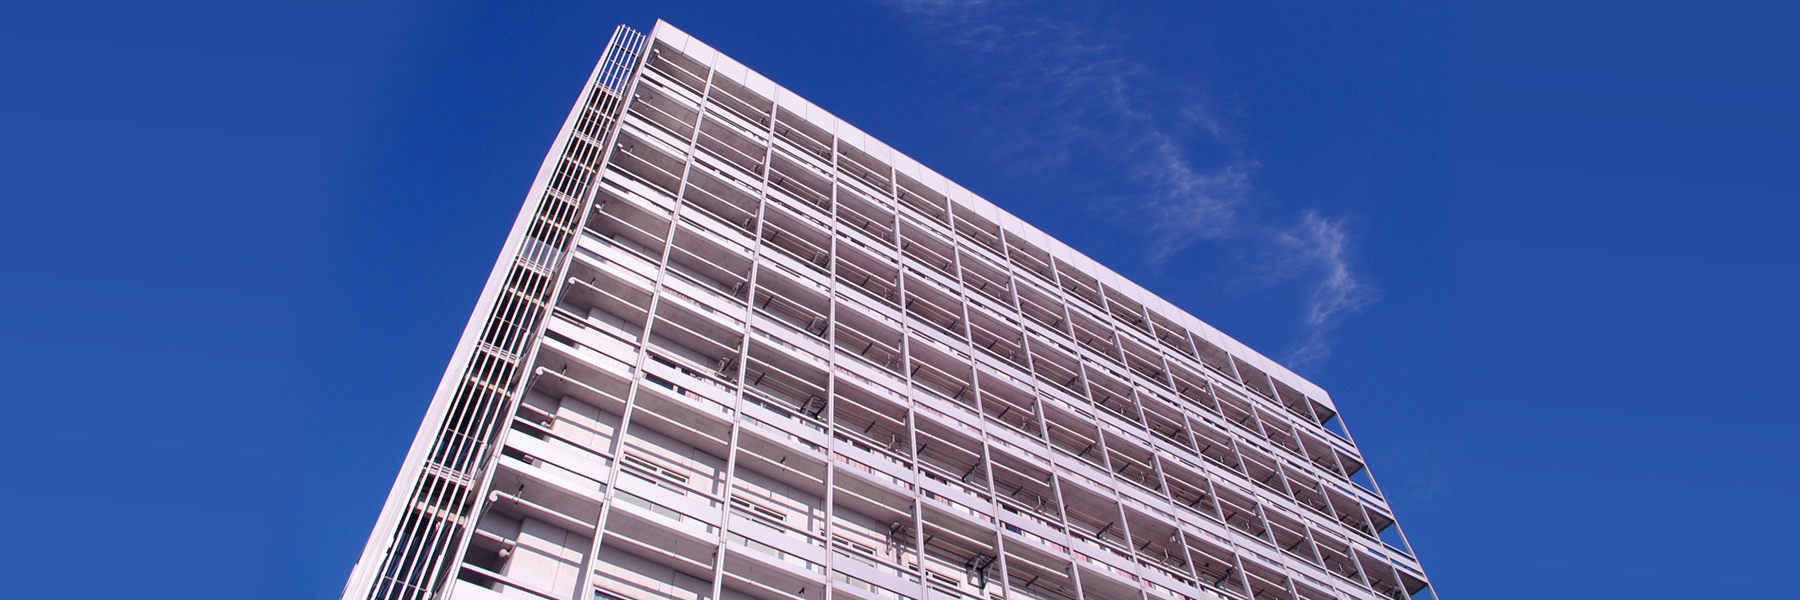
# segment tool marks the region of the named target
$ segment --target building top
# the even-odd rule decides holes
[[[773,101],[784,113],[804,119],[807,123],[837,138],[840,147],[849,146],[874,161],[891,167],[904,183],[899,187],[916,189],[921,196],[937,195],[927,201],[940,204],[947,199],[959,216],[966,213],[981,217],[1007,234],[1030,245],[1091,278],[1109,298],[1123,297],[1143,306],[1155,316],[1190,332],[1196,341],[1210,344],[1242,365],[1250,366],[1270,376],[1277,384],[1285,385],[1336,412],[1328,394],[1320,387],[1069,246],[880,141],[660,19],[654,27],[651,37],[749,90]]]

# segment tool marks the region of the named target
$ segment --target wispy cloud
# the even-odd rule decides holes
[[[982,86],[1010,101],[998,104],[1037,106],[1050,119],[996,124],[989,135],[1003,150],[1047,168],[1083,167],[1132,184],[1126,192],[1100,198],[1108,209],[1102,214],[1154,232],[1149,257],[1158,264],[1197,242],[1230,237],[1239,227],[1238,209],[1249,192],[1249,174],[1255,167],[1202,102],[1198,87],[1160,75],[1128,53],[1119,42],[1123,36],[1101,30],[1104,24],[1075,22],[1030,12],[1008,0],[897,0],[901,10],[916,17],[923,33],[985,67]],[[1220,162],[1203,164],[1192,156],[1198,150],[1224,157]]]
[[[1304,321],[1308,328],[1307,336],[1300,346],[1288,354],[1287,361],[1292,365],[1311,365],[1328,356],[1330,351],[1328,335],[1344,314],[1357,311],[1375,300],[1374,294],[1354,277],[1346,256],[1348,241],[1341,222],[1321,217],[1317,211],[1307,211],[1299,224],[1278,234],[1277,243],[1283,248],[1285,265],[1276,271],[1283,277],[1303,278],[1313,285]]]
[[[1280,234],[1278,242],[1290,250],[1292,259],[1298,268],[1316,270],[1317,284],[1310,303],[1306,321],[1309,325],[1320,326],[1331,322],[1339,313],[1358,310],[1372,300],[1350,271],[1345,255],[1348,241],[1341,224],[1322,217],[1315,211],[1307,211],[1300,225]]]
[[[1163,75],[1128,52],[1129,34],[1107,29],[1107,23],[1061,16],[1020,0],[891,0],[931,41],[949,47],[983,74],[983,92],[998,95],[998,106],[1034,105],[1041,119],[993,118],[983,135],[1021,164],[1059,170],[1078,167],[1094,179],[1126,183],[1122,188],[1081,190],[1101,203],[1099,214],[1125,230],[1152,232],[1144,242],[1147,260],[1160,268],[1197,244],[1215,242],[1260,249],[1246,255],[1272,255],[1260,280],[1309,285],[1313,293],[1300,320],[1306,339],[1286,358],[1291,365],[1311,364],[1329,355],[1329,333],[1343,316],[1367,305],[1374,297],[1356,279],[1345,256],[1349,242],[1343,224],[1307,210],[1296,225],[1270,225],[1292,220],[1251,209],[1255,190],[1250,179],[1258,164],[1196,83]]]

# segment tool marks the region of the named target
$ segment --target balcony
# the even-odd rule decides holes
[[[1221,414],[1217,403],[1210,390],[1210,384],[1207,378],[1187,368],[1177,365],[1170,365],[1170,384],[1175,393],[1189,406],[1200,409],[1213,414]]]
[[[1256,502],[1248,496],[1221,486],[1213,486],[1224,519],[1228,525],[1250,536],[1267,541],[1271,540],[1267,525]]]
[[[1007,249],[1006,256],[1020,272],[1029,273],[1052,288],[1057,288],[1056,276],[1051,262],[1052,258],[1048,253],[1025,241],[1019,235],[1009,234],[1005,239]]]
[[[1140,564],[1151,566],[1164,572],[1167,576],[1179,578],[1191,585],[1191,576],[1187,571],[1187,557],[1185,548],[1177,541],[1179,532],[1173,519],[1156,513],[1155,509],[1127,504],[1124,510],[1132,548]]]
[[[897,176],[897,194],[901,205],[946,231],[949,227],[947,197],[902,174]]]
[[[996,497],[1002,500],[1002,517],[1009,512],[1017,516],[1008,518],[1013,521],[1027,520],[1048,530],[1038,534],[1059,539],[1062,533],[1060,507],[1053,484],[1052,471],[1045,465],[1005,453],[995,452],[992,456],[993,483]]]
[[[1296,593],[1297,600],[1334,600],[1338,597],[1336,594],[1326,591],[1330,588],[1319,582],[1317,586],[1304,583],[1298,579],[1293,582]]]
[[[829,434],[827,429],[817,421],[787,409],[776,402],[753,394],[745,394],[741,411],[743,428],[741,434],[755,436],[788,449],[788,454],[781,454],[772,448],[763,454],[778,454],[778,460],[794,454],[813,455],[822,466],[824,459],[824,448]],[[749,443],[740,436],[740,445]]]
[[[740,184],[728,183],[729,180],[706,170],[697,169],[690,172],[688,185],[683,192],[686,205],[700,209],[718,221],[728,224],[738,232],[750,236],[756,236],[760,201]]]
[[[1081,300],[1088,310],[1092,310],[1104,314],[1104,306],[1097,280],[1060,259],[1053,259],[1058,281],[1067,296]]]
[[[908,267],[903,285],[904,301],[900,304],[912,321],[926,324],[928,329],[958,342],[965,343],[968,339],[961,300],[952,292],[948,292],[932,282],[919,276],[919,272]]]
[[[991,530],[971,527],[961,521],[939,519],[934,511],[928,509],[925,514],[923,566],[926,574],[925,580],[934,597],[986,599],[990,593],[1000,594],[995,537]]]
[[[1338,523],[1369,538],[1374,538],[1378,534],[1371,523],[1369,515],[1364,509],[1362,503],[1339,488],[1326,488],[1326,496],[1330,505],[1333,509],[1333,515]]]
[[[1234,357],[1233,361],[1244,386],[1264,400],[1273,401],[1275,392],[1271,384],[1271,379],[1262,371]]]
[[[971,256],[965,251],[958,249],[958,262],[961,267],[961,280],[965,288],[992,300],[1010,312],[1013,304],[1013,296],[1011,290],[1011,277],[1004,272],[989,265],[982,259]]]
[[[1142,305],[1121,292],[1108,286],[1100,286],[1107,300],[1106,304],[1109,313],[1117,322],[1126,326],[1125,330],[1148,337],[1152,332],[1146,313]]]
[[[858,356],[839,350],[833,367],[835,380],[840,385],[839,390],[851,389],[890,401],[905,402],[907,385],[906,381],[892,370],[871,363]]]
[[[1260,425],[1256,420],[1252,405],[1237,394],[1221,388],[1215,388],[1215,396],[1222,414],[1227,421],[1242,428],[1253,439],[1264,439]]]
[[[1227,598],[1241,598],[1248,595],[1238,563],[1237,555],[1224,540],[1214,540],[1204,539],[1191,533],[1184,533],[1183,540],[1188,548],[1191,564],[1201,589],[1220,594]]]
[[[810,276],[801,276],[785,269],[765,264],[757,270],[757,288],[752,298],[754,308],[757,312],[794,329],[822,340],[830,330],[831,322],[828,316],[831,312],[829,288]],[[822,349],[813,351],[822,354]]]
[[[1216,464],[1241,474],[1245,471],[1231,436],[1216,428],[1201,422],[1190,421],[1193,425],[1192,430],[1201,455]]]
[[[654,265],[608,240],[589,235],[584,236],[567,271],[556,310],[587,327],[603,330],[608,335],[633,345],[640,342],[648,313],[656,270]]]
[[[851,179],[877,190],[889,190],[892,185],[892,168],[876,157],[852,146],[840,144],[838,148],[839,157],[838,166],[840,171]]]
[[[673,81],[696,94],[702,93],[706,88],[706,82],[710,76],[710,68],[696,60],[668,47],[662,41],[656,40],[645,63],[646,68]]]
[[[600,511],[599,495],[573,492],[529,478],[521,478],[515,470],[523,466],[518,461],[502,457],[494,481],[515,485],[507,492],[495,491],[482,500],[482,508],[457,574],[459,589],[485,590],[492,597],[526,595],[544,597],[554,594],[566,597],[572,595],[592,542]]]
[[[1014,434],[1037,443],[1042,444],[1042,430],[1037,413],[1037,404],[1030,393],[1018,387],[1026,383],[1012,376],[1001,375],[981,369],[978,379],[980,408],[982,414],[992,421],[997,422],[1012,430]]]
[[[938,504],[941,510],[992,526],[992,506],[987,491],[987,475],[980,445],[973,440],[939,424],[920,419],[916,433],[918,446],[915,452],[920,465],[924,467],[920,482],[925,492],[920,495],[926,504]]]
[[[638,89],[679,97],[682,102],[699,107],[702,98],[699,89],[691,85],[692,81],[688,76],[692,74],[684,69],[678,72],[682,77],[678,79],[655,68],[647,68],[641,71]],[[662,65],[663,69],[677,73],[675,66]],[[704,66],[694,67],[704,70]]]
[[[615,403],[620,404],[635,370],[636,349],[622,342],[598,347],[589,347],[557,330],[570,326],[560,325],[555,329],[547,330],[536,359],[537,371],[540,375],[546,372],[553,373],[556,378],[568,381],[572,385],[592,392],[587,395],[590,401],[608,405]]]
[[[1273,541],[1275,545],[1290,555],[1316,565],[1321,564],[1320,559],[1308,534],[1306,526],[1299,520],[1283,515],[1281,511],[1267,511],[1267,518],[1272,527]]]
[[[1233,361],[1227,352],[1197,335],[1190,338],[1193,341],[1202,364],[1221,376],[1231,381],[1239,381],[1233,366]]]
[[[1186,423],[1186,417],[1181,410],[1169,404],[1167,400],[1159,395],[1148,393],[1140,389],[1140,407],[1145,420],[1146,427],[1163,448],[1172,449],[1190,455],[1197,456],[1197,450]]]
[[[1285,482],[1275,460],[1249,446],[1240,446],[1240,453],[1248,477],[1269,492],[1283,498],[1292,498],[1291,493],[1287,490]]]
[[[633,512],[622,518],[616,534],[609,515],[609,530],[593,563],[589,582],[595,589],[594,598],[632,598],[638,600],[680,600],[710,594],[715,573],[712,557],[718,548],[716,543],[695,543],[664,532],[659,523],[644,521],[631,508],[614,514]]]
[[[627,439],[627,448],[621,456],[620,471],[614,491],[615,504],[607,522],[608,534],[618,533],[646,542],[671,547],[684,545],[692,549],[714,550],[723,514],[722,460],[679,441],[633,425],[634,436]],[[693,462],[691,456],[704,457],[710,464]]]
[[[1059,450],[1074,458],[1087,463],[1092,468],[1099,469],[1101,474],[1106,473],[1102,461],[1103,449],[1100,445],[1098,430],[1090,419],[1084,419],[1068,413],[1061,409],[1047,406],[1044,412],[1044,419],[1047,426],[1048,439],[1052,448]]]
[[[852,492],[879,501],[887,498],[889,504],[911,506],[910,498],[915,497],[917,488],[913,481],[916,476],[910,460],[875,446],[853,439],[840,429],[834,436],[841,442],[837,445],[833,459],[838,472],[847,474],[836,479],[839,486],[846,486]],[[863,481],[863,485],[847,482],[846,478]]]
[[[1120,431],[1141,436],[1143,426],[1131,387],[1114,378],[1118,375],[1095,365],[1084,365],[1085,378],[1089,387],[1089,395],[1097,405],[1104,409],[1103,417],[1118,420],[1112,425]]]
[[[909,412],[902,399],[878,394],[859,386],[841,385],[836,387],[831,418],[838,431],[864,444],[901,457],[912,457],[913,444],[909,422]]]
[[[777,139],[793,145],[804,155],[827,164],[831,163],[832,149],[836,144],[832,135],[809,121],[784,109],[777,109],[774,130]]]
[[[654,429],[660,434],[715,454],[724,454],[730,439],[730,427],[736,413],[732,407],[716,397],[724,395],[713,391],[702,392],[711,385],[653,356],[648,360],[636,397],[632,423]]]
[[[1214,519],[1222,519],[1218,511],[1219,507],[1213,495],[1211,481],[1194,470],[1177,464],[1164,463],[1164,469],[1170,497],[1176,503],[1198,514]]]
[[[686,149],[674,147],[668,142],[660,140],[655,136],[635,134],[628,130],[622,130],[618,136],[614,151],[609,162],[609,168],[655,190],[657,197],[674,198],[686,166]]]
[[[976,407],[973,391],[972,367],[966,354],[959,352],[953,347],[923,336],[913,336],[909,349],[911,360],[907,367],[908,375],[914,385],[961,406],[965,410],[973,412]]]
[[[1076,600],[1077,593],[1070,575],[1072,563],[1067,560],[1056,560],[1046,556],[1040,557],[1027,548],[1015,550],[1009,544],[1006,559],[1008,592],[1010,597],[1019,600]]]
[[[1418,581],[1416,588],[1409,590],[1403,586],[1400,573],[1391,564],[1358,550],[1354,552],[1365,581],[1379,596],[1394,600],[1408,600],[1411,595],[1408,591],[1417,591],[1424,588],[1423,581]]]
[[[824,600],[825,570],[822,563],[810,560],[765,542],[734,531],[728,532],[723,561],[725,585],[760,600]]]
[[[778,481],[794,489],[817,496],[825,494],[828,465],[823,447],[815,445],[811,440],[823,436],[812,436],[803,419],[791,419],[784,422],[772,421],[786,426],[782,431],[805,433],[807,436],[795,435],[791,438],[772,433],[770,429],[759,425],[743,428],[739,440],[736,458],[739,471],[752,471],[770,480]],[[769,416],[750,406],[759,402],[763,408],[775,406],[766,399],[747,393],[745,414],[749,416],[764,415],[758,419]]]
[[[919,582],[919,563],[912,526],[906,525],[915,521],[912,516],[889,507],[872,503],[858,496],[849,496],[838,501],[833,508],[833,548],[838,559],[834,561],[836,567],[852,578],[889,591],[903,590],[916,595]],[[878,591],[868,586],[856,586],[865,591]]]
[[[826,515],[823,509],[822,498],[805,491],[787,486],[778,480],[764,477],[760,472],[740,470],[734,479],[731,500],[730,532],[761,543],[779,552],[775,557],[785,559],[792,557],[820,567],[814,571],[821,573],[826,555],[825,531]]]
[[[1298,417],[1305,422],[1316,425],[1322,422],[1311,412],[1311,402],[1301,393],[1285,383],[1275,379],[1274,384],[1277,401],[1292,414]]]
[[[1126,438],[1108,432],[1104,437],[1109,461],[1114,475],[1118,479],[1139,486],[1160,498],[1163,492],[1162,482],[1152,453]]]
[[[783,253],[791,260],[790,264],[805,265],[801,268],[817,272],[822,278],[830,272],[832,239],[827,232],[829,226],[772,204],[764,208],[764,219],[761,237],[764,247]]]
[[[774,105],[772,101],[727,77],[717,77],[712,80],[708,96],[709,102],[714,106],[722,108],[734,116],[765,129],[769,126]]]
[[[699,110],[685,95],[665,93],[652,86],[640,86],[628,108],[628,114],[650,124],[661,132],[683,142],[691,140],[694,136]]]
[[[935,278],[935,285],[946,289],[955,287],[956,269],[953,246],[932,234],[909,217],[899,219],[900,249],[903,256],[914,261]]]
[[[606,240],[616,247],[654,265],[659,263],[666,244],[672,213],[646,198],[642,194],[661,194],[637,182],[627,181],[618,185],[609,177],[600,188],[593,208],[587,217],[584,231],[594,238]]]
[[[849,293],[861,295],[868,299],[864,303],[870,306],[887,306],[897,309],[900,305],[898,265],[891,259],[879,259],[872,255],[848,246],[840,245],[838,259],[835,265],[834,274],[842,284],[840,290],[855,290]]]
[[[1160,352],[1153,348],[1141,345],[1128,337],[1120,340],[1120,346],[1125,365],[1130,373],[1142,381],[1150,382],[1156,389],[1172,389],[1168,371]]]
[[[739,170],[739,176],[752,180],[761,179],[768,152],[767,142],[759,134],[743,129],[732,119],[720,120],[709,114],[701,119],[696,145],[700,150],[720,159]]]
[[[1307,456],[1302,448],[1291,424],[1267,409],[1258,409],[1258,419],[1261,423],[1266,439],[1289,453],[1295,458],[1307,461]]]
[[[802,337],[797,331],[787,335],[762,334],[752,339],[745,371],[745,387],[782,408],[815,419],[828,407],[826,402],[829,376],[824,357],[815,353],[823,350],[816,339],[797,339]],[[793,342],[806,343],[805,347]]]
[[[490,515],[502,515],[514,521],[532,519],[568,533],[592,539],[603,501],[600,490],[562,485],[557,481],[542,477],[546,473],[514,458],[504,456],[496,463],[500,468],[495,470],[491,494],[481,500],[485,503],[484,521]]]
[[[744,334],[742,325],[735,318],[707,311],[705,306],[681,301],[675,299],[657,301],[646,344],[651,353],[667,363],[677,364],[716,387],[731,389],[735,384],[735,366]]]
[[[1135,564],[1113,552],[1095,548],[1077,541],[1074,549],[1075,564],[1082,568],[1080,578],[1083,596],[1095,598],[1137,598],[1142,588],[1142,582],[1135,572]]]
[[[1289,590],[1289,577],[1282,572],[1278,567],[1265,565],[1253,560],[1242,559],[1243,570],[1252,598],[1259,600],[1294,600]]]
[[[1082,380],[1079,362],[1073,358],[1076,354],[1070,350],[1043,338],[1033,335],[1028,337],[1028,348],[1032,373],[1050,387],[1070,396],[1073,403],[1085,405],[1087,396],[1085,384]]]
[[[1181,355],[1194,358],[1199,357],[1189,340],[1189,332],[1184,328],[1176,324],[1170,319],[1153,311],[1148,311],[1153,329],[1153,333],[1158,342],[1173,351]]]
[[[1312,479],[1298,469],[1284,468],[1283,470],[1287,477],[1289,490],[1293,491],[1295,500],[1300,504],[1328,519],[1332,518],[1332,509],[1326,498],[1324,488],[1320,482]]]
[[[840,186],[838,190],[837,203],[837,218],[847,229],[860,232],[891,247],[895,240],[896,217],[894,207],[870,199],[863,195]]]
[[[1311,434],[1301,434],[1300,439],[1306,454],[1313,465],[1324,471],[1347,479],[1347,475],[1344,469],[1337,460],[1337,454],[1329,443]]]
[[[1072,541],[1083,541],[1095,548],[1106,547],[1108,552],[1120,553],[1126,561],[1130,560],[1126,544],[1124,521],[1119,512],[1119,502],[1105,489],[1091,490],[1081,485],[1067,485],[1066,481],[1059,486],[1064,504],[1063,511]]]
[[[1115,332],[1106,324],[1094,320],[1081,311],[1070,312],[1070,332],[1080,346],[1097,357],[1102,357],[1114,365],[1123,367],[1123,359],[1115,339]]]
[[[1334,575],[1361,584],[1360,570],[1351,554],[1351,547],[1343,540],[1315,531],[1314,538],[1323,562],[1323,568]]]
[[[900,347],[903,341],[901,325],[880,315],[866,312],[855,306],[843,306],[840,302],[835,325],[835,342],[839,350],[863,359],[896,375],[900,373],[902,358]]]
[[[770,162],[769,184],[772,189],[778,189],[829,214],[831,205],[832,181],[829,173],[817,171],[816,167],[808,165],[803,161],[796,161],[779,154],[774,154]]]
[[[998,226],[971,210],[958,206],[955,211],[953,229],[960,236],[972,242],[983,254],[983,260],[997,261],[1003,265],[1006,260],[1006,251],[1001,239],[1002,232]]]

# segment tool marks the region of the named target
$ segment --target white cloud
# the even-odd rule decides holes
[[[1198,243],[1220,242],[1254,250],[1240,254],[1274,256],[1263,275],[1268,282],[1304,282],[1312,293],[1301,321],[1306,339],[1287,357],[1290,364],[1309,364],[1329,355],[1329,333],[1344,315],[1365,307],[1374,298],[1352,273],[1346,255],[1349,241],[1342,224],[1308,210],[1295,227],[1258,224],[1249,208],[1254,189],[1250,180],[1258,165],[1224,121],[1217,117],[1197,85],[1161,74],[1126,51],[1130,36],[1104,30],[1104,23],[1076,22],[1033,12],[1014,0],[893,0],[893,5],[914,18],[923,34],[951,48],[986,77],[981,84],[1001,99],[1038,105],[1042,117],[1026,123],[996,117],[987,136],[998,142],[1000,151],[1045,168],[1080,168],[1099,177],[1126,182],[1128,190],[1097,199],[1105,215],[1123,230],[1152,232],[1143,242],[1148,260],[1154,265],[1164,265]]]
[[[955,48],[971,59],[995,66],[992,79],[983,81],[1007,97],[1027,100],[1047,108],[1042,112],[1066,117],[1031,123],[1029,130],[993,136],[1014,145],[1010,152],[1027,155],[1044,164],[1063,165],[1082,149],[1107,148],[1113,164],[1082,164],[1129,179],[1137,189],[1129,196],[1102,199],[1112,210],[1107,212],[1134,228],[1147,227],[1155,233],[1148,255],[1158,264],[1199,241],[1228,238],[1239,228],[1237,210],[1249,191],[1248,173],[1256,166],[1229,140],[1222,125],[1197,99],[1199,91],[1189,83],[1165,77],[1130,57],[1114,36],[1095,31],[1094,26],[1023,13],[1014,3],[1000,1],[898,0],[901,10],[917,17],[925,34]],[[1202,165],[1191,159],[1184,141],[1197,139],[1234,158],[1221,165]],[[1175,100],[1153,97],[1147,90],[1173,95]]]
[[[1250,163],[1239,163],[1202,173],[1181,155],[1181,150],[1165,138],[1155,152],[1157,161],[1144,164],[1145,176],[1155,182],[1151,196],[1139,199],[1148,227],[1158,235],[1150,249],[1151,261],[1160,263],[1197,242],[1230,237],[1239,230],[1238,207],[1244,203],[1250,188],[1248,170],[1255,166]]]
[[[1340,222],[1335,222],[1320,216],[1316,211],[1307,211],[1299,225],[1280,234],[1277,241],[1288,250],[1292,268],[1311,272],[1317,279],[1305,321],[1308,325],[1321,326],[1329,324],[1340,313],[1358,310],[1372,301],[1372,297],[1351,272],[1345,255],[1348,239]]]
[[[1277,241],[1284,250],[1284,264],[1277,271],[1277,276],[1285,278],[1304,278],[1312,282],[1312,292],[1304,321],[1308,328],[1307,338],[1287,356],[1288,364],[1301,366],[1314,364],[1330,355],[1328,334],[1339,322],[1344,314],[1359,310],[1375,300],[1375,294],[1357,280],[1351,270],[1346,254],[1348,241],[1341,222],[1322,217],[1315,211],[1307,211],[1299,224],[1278,234]]]
[[[1315,328],[1307,333],[1306,338],[1298,347],[1288,353],[1284,358],[1284,364],[1291,368],[1295,368],[1313,365],[1329,356],[1330,350],[1326,329]]]

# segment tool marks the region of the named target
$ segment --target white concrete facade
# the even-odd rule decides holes
[[[1295,599],[1435,597],[1326,392],[1301,377],[673,27],[659,21],[648,38],[621,26],[544,163],[343,597],[347,598],[738,599]]]

